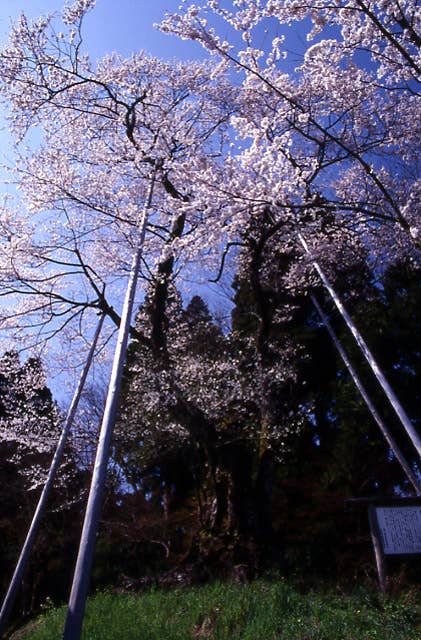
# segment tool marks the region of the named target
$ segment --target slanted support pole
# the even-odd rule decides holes
[[[144,243],[149,210],[151,205],[155,181],[156,171],[155,167],[150,183],[149,190],[138,225],[139,235],[137,247],[134,255],[125,297],[106,401],[86,511],[65,624],[63,640],[80,640],[84,615],[95,546],[95,543],[101,512],[112,433],[117,413],[119,395],[127,348],[129,332],[138,276]]]
[[[418,454],[421,460],[421,439],[411,422],[409,418],[376,361],[374,357],[350,316],[344,307],[339,297],[318,263],[312,259],[312,263],[315,269],[351,332],[359,347],[370,366],[373,372],[386,395],[391,405],[408,435]],[[306,253],[311,257],[311,253],[306,242],[301,233],[298,233],[298,237]]]
[[[5,631],[27,563],[34,545],[47,500],[51,491],[58,468],[60,464],[66,443],[78,406],[90,367],[92,362],[104,319],[104,314],[101,314],[81,376],[73,397],[46,480],[35,512],[8,590],[4,600],[0,614],[0,638]]]
[[[340,341],[336,335],[326,315],[321,308],[314,294],[309,295],[324,325],[332,339],[360,394],[367,406],[373,418],[377,424],[395,457],[396,458],[408,479],[414,488],[417,495],[421,496],[421,484],[407,462],[400,449],[391,435],[386,425],[377,411],[360,379],[350,361]]]

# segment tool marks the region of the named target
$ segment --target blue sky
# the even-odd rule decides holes
[[[174,37],[162,34],[158,30],[153,28],[153,23],[159,22],[167,11],[176,13],[181,0],[97,0],[97,6],[86,18],[85,30],[86,36],[85,40],[87,49],[94,59],[112,51],[117,51],[124,55],[143,49],[150,54],[169,59],[176,57],[183,59],[195,58],[205,55],[200,45],[186,42]],[[59,11],[65,4],[64,0],[1,0],[0,7],[0,43],[4,43],[10,26],[11,19],[17,18],[22,11],[32,17],[47,13]]]

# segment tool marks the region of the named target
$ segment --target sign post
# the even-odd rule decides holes
[[[379,581],[381,591],[385,593],[387,588],[386,569],[386,561],[387,557],[402,558],[421,558],[421,498],[400,498],[380,501],[373,501],[369,503],[368,512],[371,534],[374,550]]]

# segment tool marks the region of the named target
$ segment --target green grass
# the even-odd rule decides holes
[[[410,592],[400,597],[384,597],[362,590],[346,596],[323,592],[313,592],[303,595],[281,581],[258,581],[245,585],[215,583],[208,586],[168,591],[154,590],[140,596],[120,594],[101,593],[89,600],[84,625],[83,640],[259,640],[421,640],[421,630],[417,624],[416,593]],[[39,619],[35,629],[33,624],[12,637],[21,640],[60,640],[65,616],[65,607],[48,612]]]

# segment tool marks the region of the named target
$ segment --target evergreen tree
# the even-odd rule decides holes
[[[280,566],[325,572],[353,570],[359,559],[351,557],[346,540],[353,536],[352,522],[343,509],[346,498],[373,495],[391,495],[398,487],[407,488],[401,471],[348,374],[310,300],[307,287],[288,287],[289,270],[296,268],[296,248],[284,242],[282,228],[271,224],[270,216],[264,216],[245,235],[236,280],[231,332],[223,334],[213,320],[204,301],[196,295],[184,310],[177,292],[170,286],[165,304],[164,336],[165,356],[146,341],[132,343],[116,454],[135,491],[143,492],[165,523],[160,538],[185,554],[168,554],[167,568],[176,556],[216,571],[243,564],[252,570],[279,562]],[[392,380],[398,363],[407,377],[401,399],[418,396],[414,384],[419,365],[416,344],[410,337],[417,328],[416,310],[419,273],[397,266],[385,272],[380,287],[369,271],[364,250],[354,255],[354,265],[336,273],[336,285],[374,351],[382,354],[382,365]],[[376,403],[387,420],[391,416],[343,322],[324,298],[323,305]],[[137,317],[138,332],[152,341],[153,289]],[[315,282],[307,273],[304,279],[309,288]],[[179,535],[180,522],[184,522],[184,542]],[[398,334],[409,339],[399,341]]]

